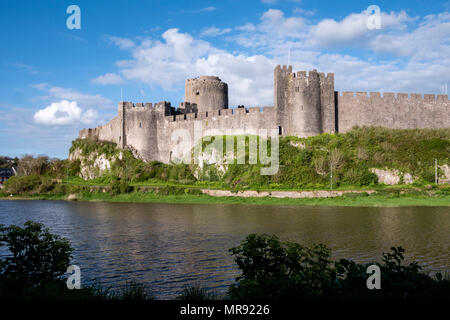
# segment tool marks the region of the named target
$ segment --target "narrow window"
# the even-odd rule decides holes
[[[198,90],[196,93],[196,95],[199,95],[200,94]]]
[[[280,126],[278,127],[279,135],[282,135],[282,127]]]
[[[142,128],[141,121],[139,124],[139,128]]]

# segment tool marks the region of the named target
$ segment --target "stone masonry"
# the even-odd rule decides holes
[[[170,102],[144,103],[119,102],[118,115],[105,125],[92,129],[84,129],[80,131],[79,138],[115,142],[121,148],[130,148],[138,156],[147,161],[155,160],[169,163],[189,153],[191,149],[202,137],[216,135],[260,134],[261,130],[276,130],[277,134],[304,137],[326,133],[347,132],[354,126],[380,126],[403,129],[412,128],[450,128],[450,105],[447,95],[420,94],[388,93],[381,94],[377,92],[345,92],[341,93],[334,91],[334,73],[326,74],[313,70],[308,73],[304,71],[292,72],[292,66],[277,66],[274,71],[274,106],[228,109],[228,86],[217,77],[207,76],[186,80],[185,98],[178,108],[171,107]]]

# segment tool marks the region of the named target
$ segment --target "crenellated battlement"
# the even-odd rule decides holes
[[[275,108],[266,106],[262,108],[258,106],[257,107],[243,108],[226,109],[209,111],[205,112],[198,112],[194,113],[173,115],[165,116],[164,119],[169,122],[185,121],[210,119],[218,119],[226,117],[253,115],[258,114],[265,114],[269,113],[274,114],[275,112]]]
[[[320,80],[321,83],[332,82],[334,83],[334,73],[330,73],[326,74],[322,72],[319,72],[319,76]]]
[[[275,69],[275,71],[281,71],[289,73],[292,73],[292,67],[290,64],[289,66],[285,65],[281,66],[282,65],[277,65]]]
[[[120,109],[122,107],[128,110],[139,109],[143,109],[141,108],[148,109],[154,109],[162,107],[171,107],[171,103],[166,101],[162,101],[155,103],[148,102],[144,103],[143,102],[139,103],[135,103],[128,101],[120,101],[118,105]]]
[[[403,93],[383,92],[385,93],[377,92],[362,92],[344,91],[342,92],[338,92],[338,96],[344,98],[372,99],[379,100],[377,99],[394,100],[410,100],[414,101],[435,102],[444,102],[449,100],[448,95],[438,94],[439,95],[431,94],[425,94],[423,95],[419,93]]]

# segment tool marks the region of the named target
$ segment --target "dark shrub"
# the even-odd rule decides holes
[[[37,175],[29,175],[27,176],[14,176],[9,179],[5,184],[5,190],[10,193],[15,194],[22,194],[28,192],[29,192],[35,189],[40,185],[41,181],[40,177]]]
[[[400,247],[391,247],[391,252],[383,253],[383,263],[376,263],[358,264],[353,261],[342,259],[336,263],[330,260],[330,250],[323,245],[314,245],[310,248],[289,242],[280,242],[276,236],[260,235],[251,234],[237,247],[230,249],[242,274],[237,280],[237,284],[230,286],[228,293],[231,299],[241,299],[298,300],[339,299],[450,299],[450,279],[445,279],[439,274],[434,278],[422,272],[417,262],[413,262],[408,265],[404,265],[404,249]],[[370,265],[376,265],[380,268],[381,276],[381,290],[368,290],[366,283],[368,277],[367,270]]]
[[[111,193],[114,195],[115,195],[132,192],[131,191],[132,189],[126,181],[118,178],[113,178],[110,185],[111,189]]]
[[[267,299],[271,300],[288,299],[301,299],[317,297],[322,295],[332,287],[336,278],[336,271],[331,267],[330,250],[321,244],[308,248],[296,243],[280,242],[276,236],[260,235],[251,234],[243,241],[241,245],[230,250],[242,274],[237,280],[239,284],[230,286],[229,294],[232,299]]]
[[[10,254],[2,261],[0,273],[2,277],[6,277],[18,280],[28,285],[37,285],[59,279],[63,276],[69,266],[72,250],[68,240],[57,235],[51,234],[47,228],[44,228],[43,224],[28,221],[24,224],[24,228],[14,225],[6,227],[0,226],[0,244],[8,247]]]

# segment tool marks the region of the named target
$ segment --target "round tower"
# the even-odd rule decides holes
[[[217,76],[202,76],[194,79],[187,79],[185,85],[185,102],[193,103],[197,104],[197,108],[198,112],[210,111],[224,109],[228,109],[228,87],[226,83],[221,81]]]
[[[291,96],[289,109],[291,123],[290,128],[290,133],[302,137],[312,136],[322,133],[321,101],[320,80],[319,74],[315,69],[307,74],[303,71],[297,72],[297,74],[290,74],[290,88]]]

